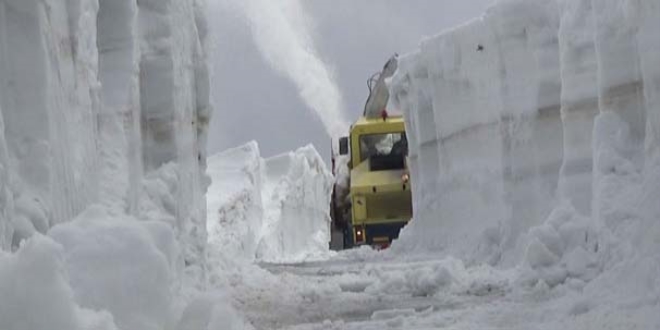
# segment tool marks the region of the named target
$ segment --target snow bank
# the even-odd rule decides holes
[[[291,262],[326,257],[329,253],[330,228],[329,205],[333,179],[317,151],[311,146],[304,147],[292,152],[265,159],[261,158],[256,143],[252,142],[244,146],[229,150],[209,158],[209,173],[213,182],[209,189],[209,199],[208,210],[210,242],[215,246],[226,251],[227,255],[241,256],[249,260],[258,260],[272,262]]]
[[[17,1],[3,0],[0,5],[0,106],[4,127],[0,145],[2,163],[11,196],[3,205],[9,207],[13,204],[12,224],[2,223],[5,236],[14,231],[14,245],[34,232],[45,232],[55,224],[69,221],[91,204],[102,203],[122,212],[139,215],[138,205],[152,196],[142,193],[143,179],[170,163],[177,164],[172,174],[175,183],[170,190],[175,205],[166,212],[174,219],[173,226],[184,243],[190,263],[201,263],[196,259],[206,242],[204,219],[204,144],[209,112],[208,97],[208,80],[205,61],[205,29],[199,2],[192,0],[171,1],[172,6],[130,1],[90,0],[71,1],[64,4],[52,4],[39,1]]]
[[[660,7],[655,0],[598,1],[582,0],[501,0],[478,19],[423,41],[418,51],[404,56],[390,86],[395,103],[404,111],[409,138],[415,217],[392,248],[394,252],[423,251],[452,255],[470,263],[489,263],[500,267],[519,266],[521,283],[534,286],[565,286],[582,291],[589,303],[576,309],[595,315],[607,315],[608,311],[637,315],[656,303],[660,292],[657,280],[660,229],[658,145],[660,60]],[[624,275],[632,270],[638,276],[634,279]],[[639,317],[637,323],[653,318]]]
[[[654,81],[656,69],[642,70],[642,62],[651,67],[658,62],[654,11],[657,7],[649,1],[631,1],[619,2],[507,0],[498,2],[483,16],[455,29],[423,41],[418,51],[403,57],[399,69],[391,84],[395,102],[404,110],[411,141],[411,164],[415,186],[415,220],[403,232],[398,249],[440,250],[468,261],[486,261],[494,264],[513,265],[521,260],[539,231],[529,230],[553,222],[552,211],[570,210],[574,217],[605,224],[610,230],[627,216],[620,213],[634,204],[631,190],[646,177],[656,177],[652,168],[655,147],[652,122],[657,108]],[[610,212],[619,218],[608,220]]]
[[[61,294],[62,308],[73,304],[108,309],[122,328],[162,328],[172,315],[169,304],[178,298],[184,277],[204,286],[206,235],[205,191],[209,179],[204,175],[206,160],[205,143],[210,111],[204,2],[200,0],[139,1],[131,0],[74,0],[68,1],[0,0],[0,248],[19,252],[6,258],[28,263],[31,257],[20,244],[27,240],[26,246],[43,246],[29,237],[50,233],[65,247],[52,258],[65,258],[65,264],[49,262],[67,268],[68,278],[58,269],[43,269],[55,279],[43,282],[43,290],[74,291],[73,299]],[[60,328],[77,329],[82,327],[74,316]],[[60,290],[59,280],[71,282],[71,288]],[[54,318],[49,328],[59,328]],[[32,315],[16,314],[24,318]]]
[[[0,303],[0,328],[8,330],[33,329],[78,330],[114,330],[119,329],[114,323],[111,315],[106,312],[95,312],[89,309],[81,308],[76,302],[73,291],[69,284],[66,271],[62,247],[50,239],[40,235],[36,235],[22,244],[15,254],[0,253],[0,289],[3,293]]]
[[[558,187],[558,194],[569,201],[583,215],[591,215],[592,193],[592,139],[594,118],[599,112],[597,84],[597,62],[595,45],[593,39],[593,34],[595,23],[591,13],[592,1],[587,0],[561,2],[561,20],[559,32],[559,46],[561,50],[562,103],[563,143],[563,160]]]
[[[323,160],[314,147],[309,145],[295,151],[265,160],[266,171],[264,191],[268,195],[263,197],[265,211],[264,216],[265,231],[258,247],[257,256],[260,260],[271,261],[293,261],[323,258],[329,255],[330,227],[330,201],[333,182],[333,178]]]
[[[503,251],[515,251],[520,234],[539,223],[549,214],[557,184],[562,153],[560,106],[559,59],[557,32],[559,22],[555,3],[544,1],[507,1],[494,7],[483,17],[423,42],[418,52],[403,57],[392,87],[395,102],[406,112],[407,125],[412,137],[413,176],[415,180],[415,221],[402,235],[412,237],[410,247],[419,243],[421,250],[429,247],[471,260],[486,260],[490,262],[510,262]]]
[[[263,223],[263,205],[262,201],[263,171],[263,160],[260,155],[257,143],[253,142],[209,157],[208,162],[209,166],[207,172],[213,181],[208,190],[208,204],[207,211],[209,242],[215,248],[221,248],[226,255],[251,260],[255,258],[258,241]]]
[[[129,217],[124,218],[110,215],[107,211],[99,207],[92,207],[84,212],[74,221],[54,227],[49,234],[54,240],[62,245],[65,263],[70,282],[77,301],[84,307],[96,310],[107,310],[111,313],[120,329],[163,329],[170,321],[175,279],[179,276],[183,263],[179,253],[179,247],[169,226],[161,222],[141,222]]]

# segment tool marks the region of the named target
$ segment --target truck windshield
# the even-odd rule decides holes
[[[407,140],[404,132],[400,132],[396,133],[360,135],[360,162],[372,157],[383,156],[398,156],[402,158],[406,156],[408,151],[407,148]]]

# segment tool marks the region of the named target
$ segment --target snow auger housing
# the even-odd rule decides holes
[[[393,239],[397,238],[400,230],[412,217],[412,198],[407,161],[408,149],[404,121],[401,116],[390,116],[385,108],[389,95],[383,79],[393,74],[396,68],[396,57],[393,57],[386,65],[376,84],[370,84],[370,96],[363,115],[350,127],[350,136],[339,139],[339,156],[333,155],[333,169],[336,175],[341,171],[336,167],[343,166],[347,161],[348,171],[348,179],[335,185],[331,206],[333,221],[336,228],[344,231],[344,248],[365,244],[387,248]],[[381,107],[377,112],[374,106]],[[342,156],[344,161],[338,161]]]

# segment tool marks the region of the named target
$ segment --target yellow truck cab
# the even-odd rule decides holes
[[[361,245],[365,244],[384,247],[388,246],[393,239],[397,238],[400,230],[412,218],[412,199],[407,161],[408,150],[403,117],[397,116],[388,116],[384,110],[381,117],[370,118],[362,117],[350,127],[350,136],[340,139],[340,154],[345,155],[349,154],[350,184],[349,194],[350,206],[350,217],[345,235],[345,246]]]

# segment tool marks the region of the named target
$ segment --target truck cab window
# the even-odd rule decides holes
[[[372,166],[378,159],[380,164],[385,159],[395,160],[397,161],[387,163],[394,164],[402,164],[404,159],[407,155],[408,151],[407,146],[407,141],[405,133],[388,133],[384,134],[372,134],[360,136],[360,162],[370,159],[372,160]],[[389,169],[392,169],[391,166],[385,166]],[[379,169],[371,169],[375,171]]]

